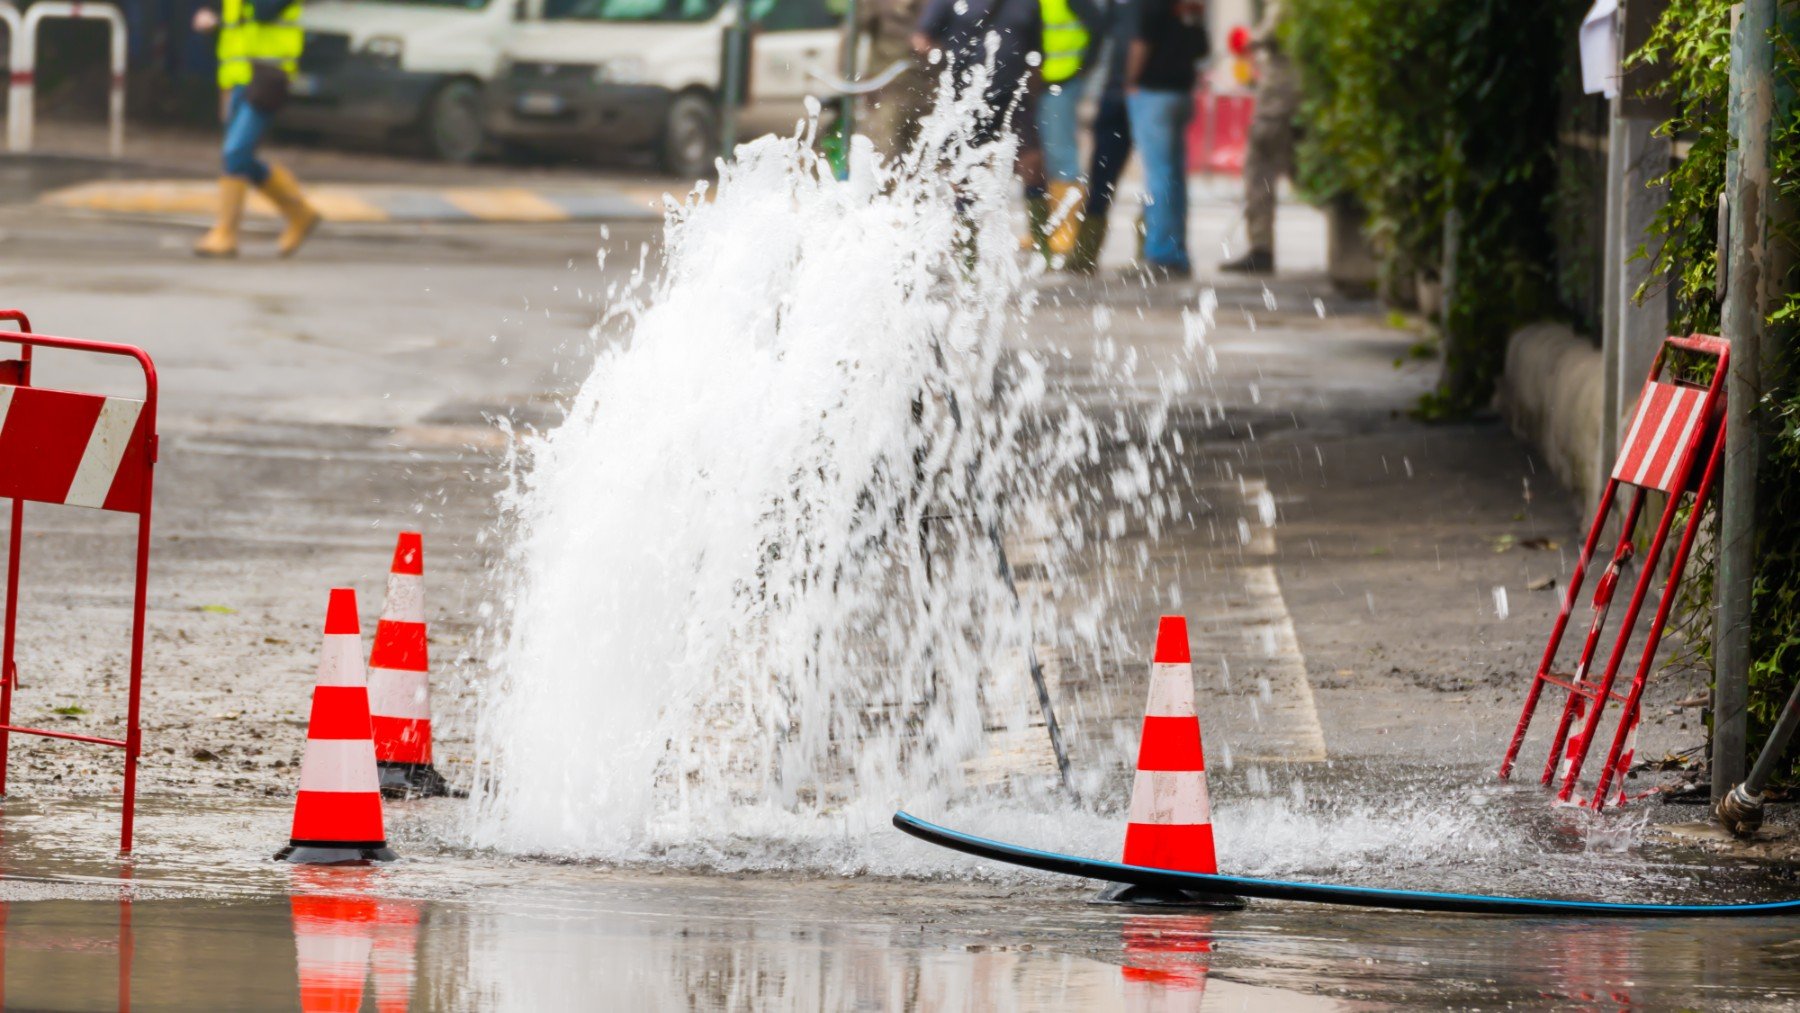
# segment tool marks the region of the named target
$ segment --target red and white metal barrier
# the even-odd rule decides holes
[[[20,358],[0,361],[0,497],[12,498],[7,565],[3,639],[0,643],[0,795],[4,794],[10,734],[20,733],[121,748],[125,751],[121,851],[131,851],[135,801],[135,776],[140,747],[139,703],[143,668],[154,466],[157,456],[156,412],[159,391],[154,364],[144,350],[128,345],[34,334],[23,312],[0,309],[0,320],[15,322],[18,331],[0,330],[0,345],[21,345]],[[26,501],[84,507],[134,514],[138,517],[126,729],[123,739],[11,724],[12,699],[19,686],[15,658],[24,511]],[[33,350],[41,348],[124,357],[137,361],[144,376],[142,400],[32,386]]]
[[[1558,801],[1570,801],[1608,702],[1623,706],[1591,803],[1595,809],[1626,800],[1622,785],[1635,745],[1641,696],[1718,472],[1724,445],[1724,384],[1729,365],[1729,344],[1714,336],[1669,337],[1655,360],[1591,526],[1498,775],[1508,778],[1546,685],[1558,687],[1568,693],[1540,780],[1546,785],[1559,778]],[[1621,485],[1635,487],[1623,517],[1615,550],[1593,596],[1591,625],[1572,675],[1553,671],[1557,652]],[[1621,571],[1634,560],[1633,539],[1650,490],[1666,494],[1666,504],[1652,540],[1643,558],[1619,632],[1597,681],[1588,678]],[[1680,537],[1629,691],[1622,695],[1612,688],[1674,523],[1690,492],[1692,507]],[[1683,380],[1668,375],[1673,353],[1690,354],[1713,367],[1704,380]],[[1620,787],[1610,799],[1607,791],[1617,777]]]
[[[108,97],[109,151],[113,158],[123,154],[124,118],[124,93],[127,63],[127,24],[119,9],[110,3],[88,3],[81,0],[41,0],[28,9],[20,22],[8,21],[11,38],[11,75],[8,96],[8,151],[29,152],[33,143],[36,55],[38,29],[45,20],[102,20],[109,24],[110,62],[110,80]]]

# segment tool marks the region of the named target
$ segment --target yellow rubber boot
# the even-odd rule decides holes
[[[1053,181],[1050,185],[1053,220],[1057,220],[1056,227],[1047,240],[1047,247],[1052,256],[1067,257],[1074,252],[1085,208],[1086,193],[1079,183]]]
[[[226,176],[219,180],[219,203],[215,225],[194,245],[194,253],[199,256],[213,258],[228,258],[236,255],[244,206],[248,190],[248,181],[240,177]]]
[[[269,176],[260,189],[276,206],[286,224],[278,240],[278,254],[283,257],[292,256],[321,221],[321,216],[307,201],[295,177],[282,165],[273,165]]]

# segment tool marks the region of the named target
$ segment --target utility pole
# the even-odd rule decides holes
[[[728,160],[733,157],[737,138],[737,111],[745,100],[744,89],[750,52],[750,40],[751,28],[748,0],[732,0],[733,22],[726,35],[720,117],[721,139],[721,154]]]
[[[1774,280],[1769,269],[1768,213],[1771,200],[1771,134],[1774,105],[1772,31],[1776,22],[1777,0],[1746,0],[1733,8],[1729,93],[1729,132],[1732,139],[1724,196],[1722,250],[1722,335],[1732,345],[1727,386],[1727,432],[1722,491],[1718,588],[1719,612],[1716,620],[1711,795],[1716,804],[1744,776],[1746,760],[1748,673],[1751,662],[1751,592],[1754,579],[1757,469],[1760,457],[1759,406],[1764,390],[1762,338]]]
[[[858,0],[847,0],[844,17],[845,28],[840,59],[840,69],[844,82],[856,82],[860,36],[860,16]],[[851,141],[854,132],[857,95],[847,91],[841,98],[839,122],[844,154],[847,163]]]

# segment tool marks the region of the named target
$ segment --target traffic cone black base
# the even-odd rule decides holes
[[[401,799],[448,796],[452,794],[447,782],[431,764],[414,764],[378,762],[378,774],[381,791],[384,797]]]
[[[1243,910],[1248,904],[1243,898],[1200,894],[1187,891],[1122,883],[1114,883],[1102,890],[1094,899],[1094,903],[1163,908],[1170,907],[1216,910]]]
[[[397,861],[398,855],[383,844],[374,846],[358,844],[342,844],[334,842],[318,842],[314,843],[292,843],[275,854],[274,860],[299,864],[334,865],[364,865],[374,862]]]

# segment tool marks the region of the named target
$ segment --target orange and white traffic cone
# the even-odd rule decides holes
[[[331,590],[317,683],[314,691],[290,842],[275,859],[314,865],[394,860],[397,856],[386,846],[381,800],[376,773],[367,684],[362,659],[360,627],[354,590],[341,588]]]
[[[368,883],[360,881],[345,883],[322,881],[296,884],[301,887],[290,898],[296,945],[301,1013],[355,1013],[361,1009],[374,945],[377,902],[365,892]],[[302,892],[311,889],[331,889],[331,893]],[[354,873],[360,870],[330,870],[334,873]]]
[[[401,532],[398,539],[387,585],[386,596],[369,661],[369,690],[376,758],[382,792],[391,797],[435,796],[448,794],[447,784],[432,765],[432,745],[427,632],[424,609],[422,535],[417,532]]]
[[[1167,615],[1160,620],[1123,851],[1124,865],[1216,875],[1217,865],[1200,724],[1195,704],[1194,683],[1185,617]],[[1242,906],[1236,899],[1207,902],[1193,895],[1126,886],[1110,888],[1101,898],[1125,902],[1202,904],[1206,906]]]

